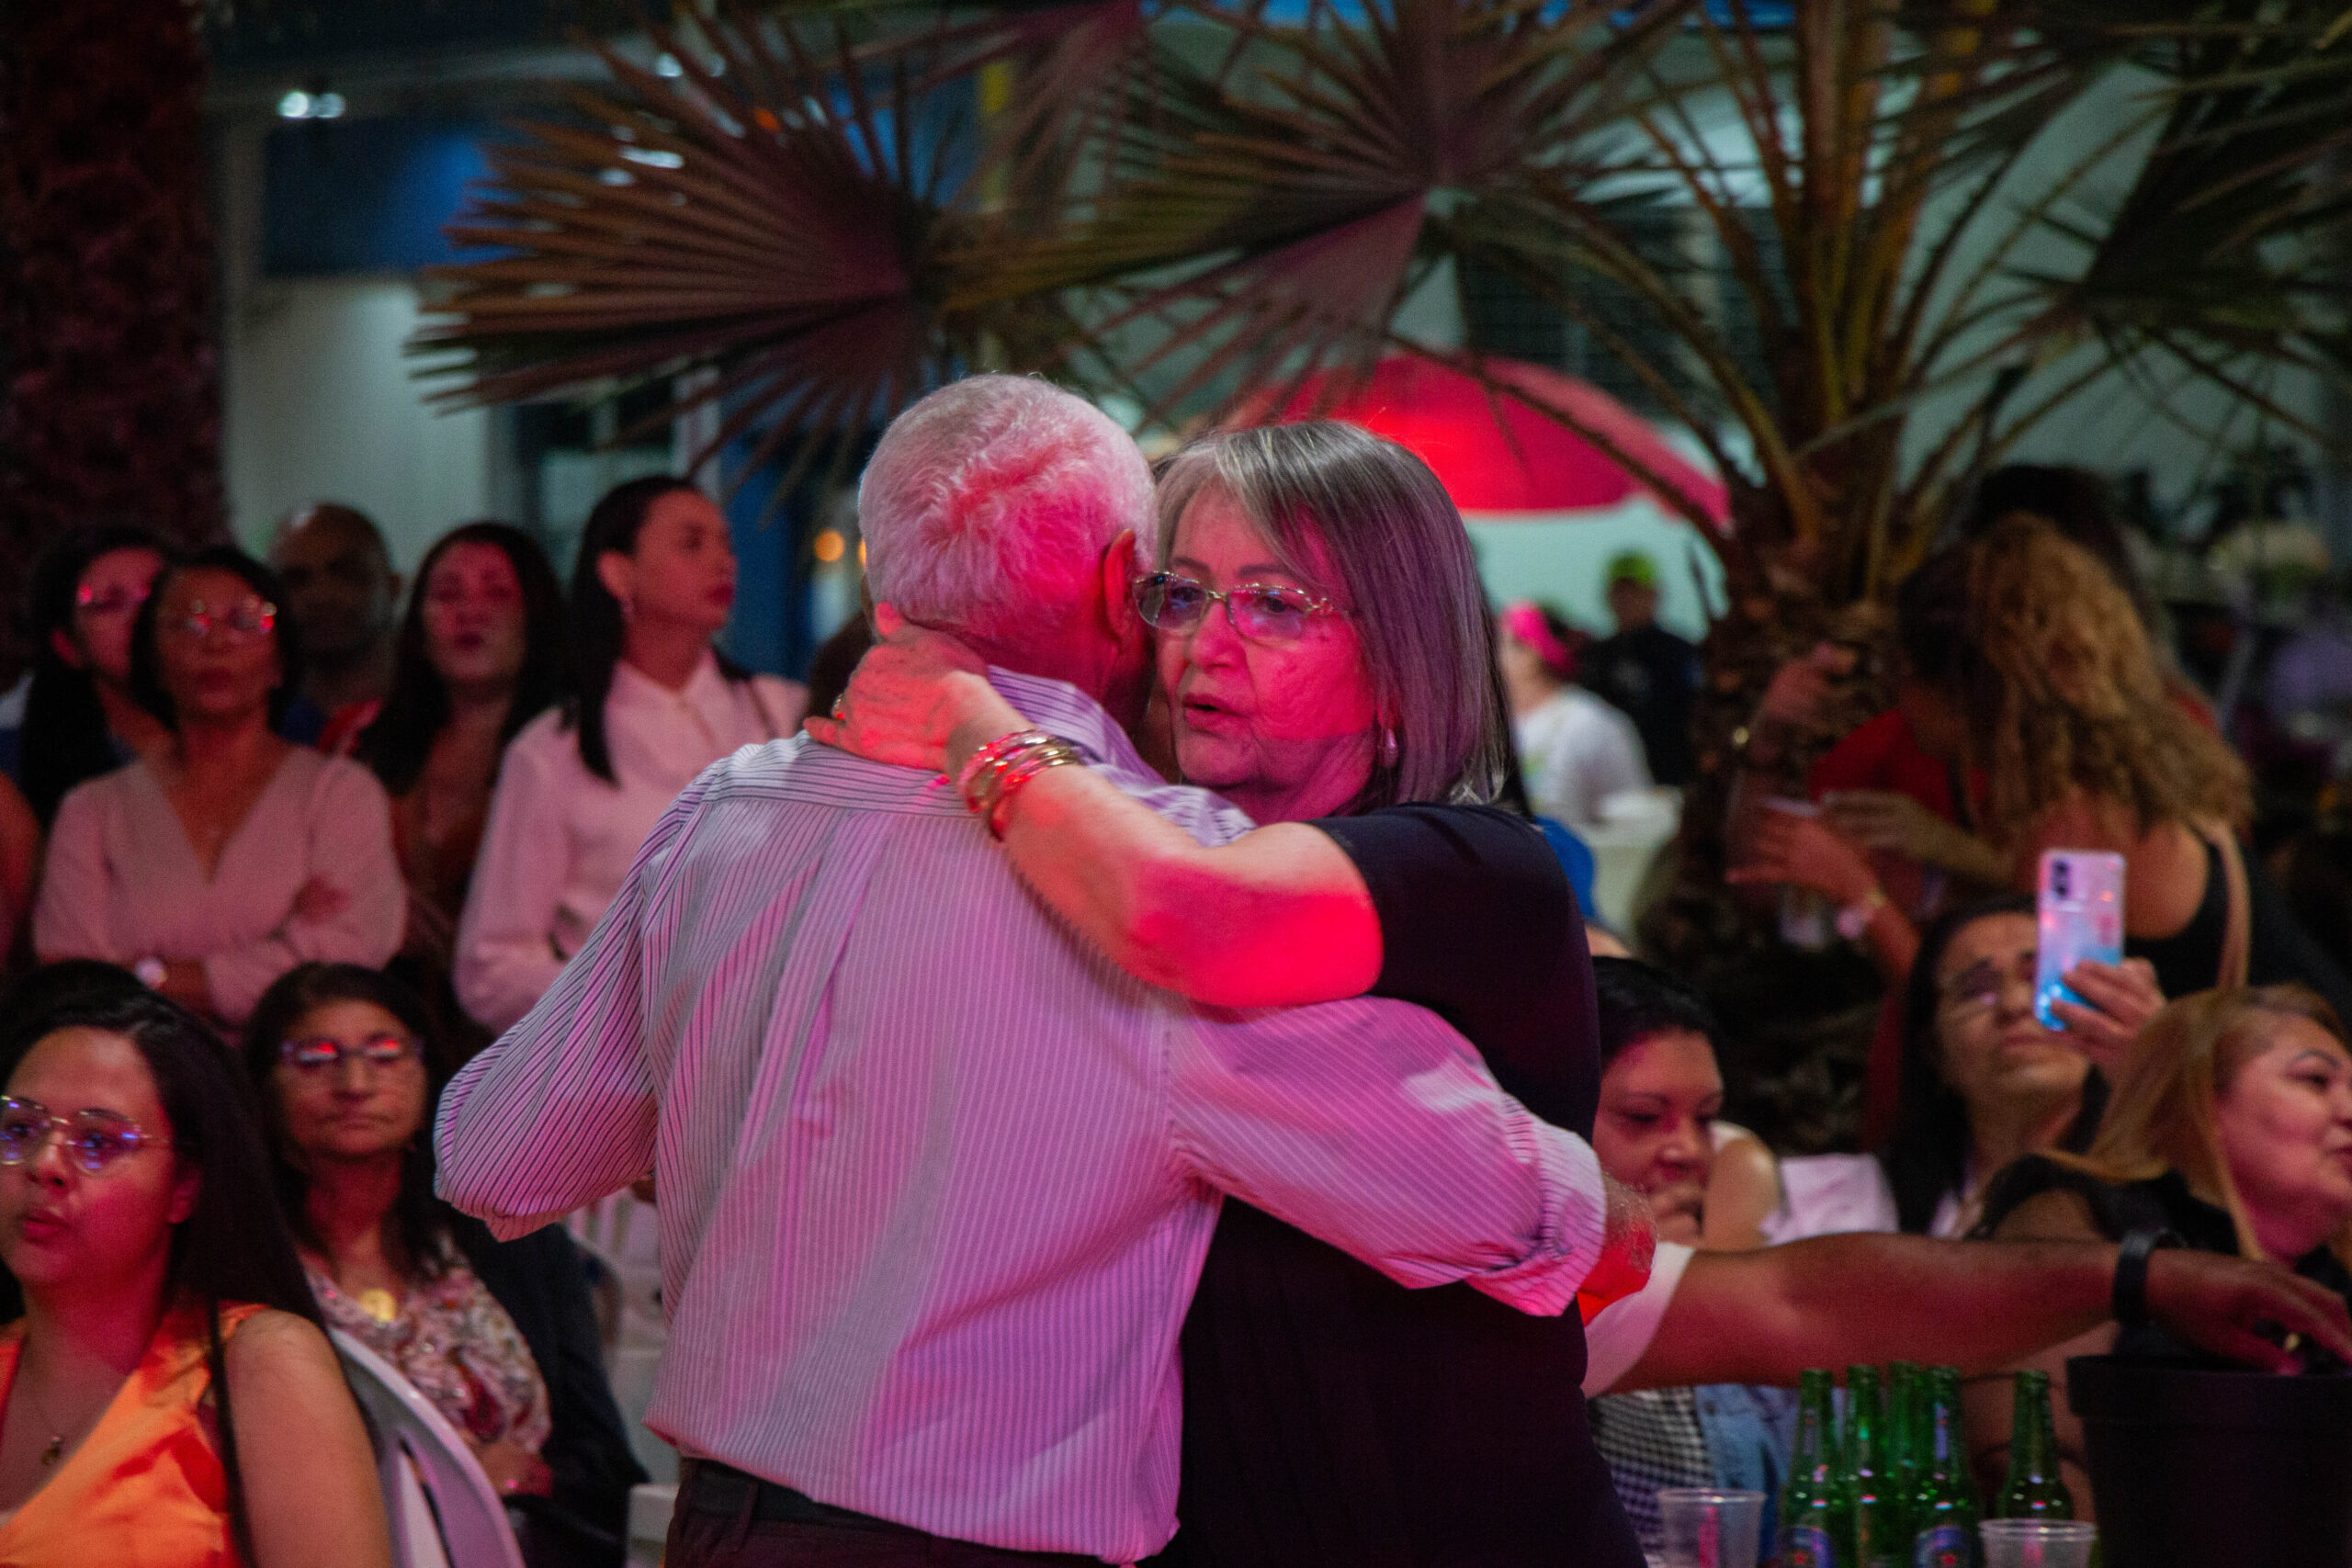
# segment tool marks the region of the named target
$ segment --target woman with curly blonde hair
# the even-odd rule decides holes
[[[2316,993],[2296,985],[2208,991],[2173,1002],[2148,1022],[2120,1078],[2098,1136],[2085,1155],[2031,1155],[2007,1168],[1990,1186],[1982,1234],[2004,1240],[2123,1239],[2138,1232],[2162,1235],[2200,1250],[2276,1261],[2342,1295],[2352,1296],[2352,1056],[2338,1014]],[[2106,1326],[2025,1362],[2049,1371],[2063,1392],[2066,1358],[2082,1354],[2180,1355],[2180,1348],[2150,1325]],[[1972,1393],[1971,1429],[1989,1435],[2007,1431],[2006,1382]],[[2062,1454],[2079,1464],[2079,1426],[2067,1413],[2057,1428]],[[1996,1448],[1977,1454],[1980,1472],[2002,1458]],[[2078,1505],[2090,1496],[2078,1480],[2073,1488]]]
[[[2164,994],[2176,997],[2212,987],[2297,981],[2318,988],[2339,1009],[2352,1004],[2352,984],[2299,927],[2267,878],[2245,860],[2237,840],[2251,812],[2247,771],[2220,737],[2183,708],[2167,689],[2156,653],[2129,596],[2098,558],[2036,518],[2007,519],[1969,548],[1966,627],[1950,693],[1966,716],[1971,756],[1988,775],[1984,831],[2014,852],[2019,886],[2032,886],[2041,852],[2058,848],[2118,852],[2126,861],[2124,926],[2129,951],[2153,964]]]

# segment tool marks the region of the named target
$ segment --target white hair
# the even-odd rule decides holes
[[[970,377],[933,392],[902,412],[885,432],[859,482],[859,513],[869,592],[920,623],[956,630],[999,648],[1024,648],[1064,626],[1086,599],[1105,547],[1123,531],[1136,535],[1138,559],[1153,560],[1158,525],[1148,467],[1133,440],[1095,406],[1040,378],[991,374]]]

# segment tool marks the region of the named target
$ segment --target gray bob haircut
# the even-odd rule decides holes
[[[1428,467],[1409,450],[1342,422],[1314,421],[1227,432],[1198,439],[1165,460],[1159,473],[1159,562],[1167,565],[1183,510],[1204,491],[1227,497],[1257,527],[1285,570],[1352,613],[1369,671],[1379,720],[1397,739],[1393,761],[1375,745],[1372,774],[1351,811],[1406,802],[1491,802],[1502,795],[1512,753],[1496,667],[1491,617],[1468,537],[1454,503]]]
[[[1095,583],[1103,550],[1124,531],[1136,534],[1138,558],[1149,559],[1155,543],[1150,470],[1130,435],[1093,405],[1041,378],[990,374],[969,377],[927,394],[891,421],[861,477],[858,501],[869,592],[920,623],[965,633],[995,649],[1025,649],[1058,633]]]

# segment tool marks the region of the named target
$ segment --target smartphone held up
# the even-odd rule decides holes
[[[2041,856],[2037,903],[2038,954],[2035,991],[2035,1014],[2044,1026],[2056,1031],[2066,1027],[2052,1007],[2059,1000],[2081,1007],[2085,1001],[2065,984],[2064,976],[2085,960],[2117,964],[2122,959],[2124,863],[2120,853],[2053,849]]]

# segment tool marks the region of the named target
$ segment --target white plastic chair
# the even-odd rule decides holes
[[[331,1337],[376,1436],[379,1478],[400,1568],[524,1568],[523,1560],[503,1502],[459,1433],[392,1365],[346,1334],[335,1330]]]
[[[670,1525],[675,1510],[678,1487],[674,1484],[640,1483],[632,1488],[629,1495],[628,1554],[625,1568],[662,1568]]]

